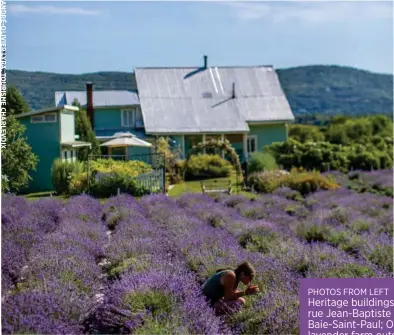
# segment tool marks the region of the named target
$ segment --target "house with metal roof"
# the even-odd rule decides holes
[[[145,139],[149,137],[145,131],[144,124],[137,92],[132,90],[98,90],[93,92],[93,83],[86,83],[86,91],[77,91],[55,92],[55,102],[56,106],[78,102],[80,106],[86,110],[97,139],[101,142],[105,142],[116,138],[116,134],[129,132],[133,134],[138,138]],[[102,147],[103,154],[118,155],[125,155],[126,151],[133,155],[146,153],[152,151],[150,149],[135,147],[131,150],[125,150],[125,148],[112,148]]]
[[[53,190],[51,171],[54,160],[58,158],[68,161],[77,161],[77,149],[92,145],[89,143],[76,140],[75,129],[75,117],[74,112],[79,110],[78,107],[63,105],[57,107],[53,107],[16,115],[15,116],[26,129],[25,134],[27,143],[31,146],[32,152],[38,156],[38,162],[35,171],[31,172],[32,181],[30,181],[27,190],[28,192],[48,191]]]
[[[137,91],[93,91],[91,82],[87,84],[86,92],[55,92],[56,106],[66,103],[71,104],[75,98],[85,107],[98,139],[105,140],[113,138],[115,133],[121,131],[129,131],[143,139],[156,138],[162,136],[170,136],[179,146],[184,155],[197,143],[211,138],[228,139],[238,153],[242,161],[247,160],[249,154],[261,150],[267,145],[287,140],[287,124],[294,121],[294,116],[282,89],[277,74],[272,66],[238,66],[230,67],[208,66],[208,59],[205,55],[202,67],[136,68],[134,73]]]

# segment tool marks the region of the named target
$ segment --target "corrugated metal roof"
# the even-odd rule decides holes
[[[145,126],[148,133],[173,132],[177,133],[198,132],[240,132],[249,130],[246,122],[292,121],[294,118],[275,71],[272,66],[264,67],[221,67],[195,68],[139,68],[135,70],[141,107],[144,118]],[[235,88],[235,99],[232,99],[233,83]]]
[[[209,101],[202,99],[193,99],[189,98],[181,99],[166,99],[144,98],[141,101],[141,109],[143,114],[146,131],[148,133],[189,133],[212,132],[245,132],[249,131],[248,125],[238,113],[235,102],[231,100],[225,102],[221,99],[205,99]]]
[[[124,90],[117,90],[97,91],[93,90],[93,105],[96,107],[124,106],[135,105],[139,105],[139,99],[137,93]],[[87,100],[86,91],[67,91],[65,92],[55,92],[55,100],[56,106],[64,104],[72,104],[76,98],[82,106],[86,106]]]

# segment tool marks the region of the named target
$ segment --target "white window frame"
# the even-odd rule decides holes
[[[47,113],[49,114],[37,115],[32,115],[31,118],[31,123],[53,123],[57,122],[57,114],[55,113]],[[46,120],[46,116],[48,115],[52,115],[54,116],[54,120],[49,120],[51,121]],[[39,118],[38,120],[34,120],[34,118]]]
[[[121,126],[124,127],[135,127],[135,120],[136,122],[135,113],[135,108],[131,108],[127,109],[122,109],[121,112]],[[129,113],[127,112],[131,112],[132,118],[131,124],[125,124],[124,119],[125,121],[125,113]]]
[[[248,135],[247,140],[247,150],[248,154],[251,154],[258,151],[258,139],[257,135]],[[251,149],[250,140],[254,140],[255,144],[255,151],[252,152],[250,149]]]

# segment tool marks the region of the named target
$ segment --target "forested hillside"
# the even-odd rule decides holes
[[[352,68],[335,66],[306,66],[293,68],[277,70],[283,89],[296,116],[302,117],[306,115],[317,114],[329,115],[336,114],[354,115],[363,114],[391,114],[393,101],[393,76],[386,74],[378,74]],[[135,89],[136,85],[133,74],[125,72],[106,72],[90,73],[77,75],[9,70],[7,73],[8,85],[14,85],[19,88],[23,96],[29,105],[34,110],[54,105],[54,92],[64,90],[84,90],[86,81],[93,81],[95,89]]]

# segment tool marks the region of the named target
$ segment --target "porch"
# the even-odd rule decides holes
[[[240,134],[209,134],[183,135],[171,136],[174,142],[172,146],[174,148],[178,148],[182,155],[181,155],[180,159],[184,159],[192,148],[194,146],[201,142],[205,142],[211,139],[222,140],[228,140],[233,148],[234,148],[240,159],[241,163],[247,160],[249,155],[257,150],[257,140],[252,134],[251,136],[246,133]],[[218,149],[207,152],[205,153],[212,154],[217,154],[225,157],[227,156]]]

